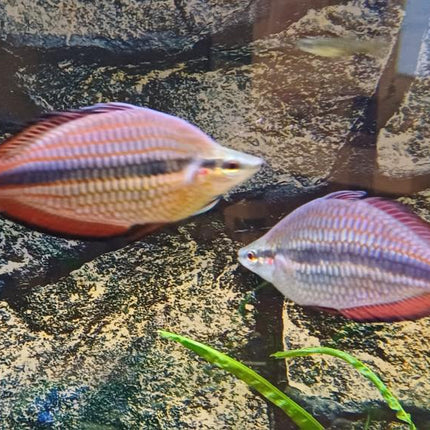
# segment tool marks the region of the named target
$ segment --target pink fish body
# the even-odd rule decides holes
[[[359,191],[340,191],[312,201],[298,208],[283,219],[265,235],[239,251],[239,262],[273,284],[288,298],[301,305],[319,307],[335,310],[352,319],[363,321],[387,321],[413,319],[430,315],[430,226],[398,203],[378,198],[364,198],[367,193]]]
[[[180,220],[210,208],[218,196],[250,177],[263,164],[261,159],[226,148],[218,144],[196,127],[179,118],[149,109],[121,103],[107,103],[72,111],[51,114],[0,145],[0,211],[13,218],[31,225],[54,232],[80,236],[101,237],[123,233],[135,225],[151,226]]]

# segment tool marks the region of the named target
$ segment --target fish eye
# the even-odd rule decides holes
[[[222,169],[232,172],[239,170],[240,166],[239,162],[235,160],[229,160],[222,163]]]
[[[257,261],[258,258],[255,251],[251,250],[247,252],[246,256],[247,260],[253,263]]]

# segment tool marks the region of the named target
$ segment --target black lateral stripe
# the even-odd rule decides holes
[[[215,159],[211,159],[207,160],[204,160],[201,165],[206,168],[215,168],[219,163],[220,162]]]
[[[359,255],[353,251],[340,253],[329,250],[320,250],[316,252],[312,249],[300,250],[284,249],[278,248],[277,252],[288,256],[293,262],[301,264],[318,265],[322,261],[331,264],[336,265],[348,263],[367,266],[371,266],[374,258],[373,256]],[[420,280],[428,280],[430,277],[430,267],[426,263],[418,261],[410,262],[401,262],[390,256],[390,251],[382,251],[378,259],[378,267],[382,270],[399,276],[403,275]]]
[[[120,178],[133,176],[142,177],[147,177],[157,175],[167,174],[181,171],[185,167],[193,160],[190,158],[181,158],[183,159],[155,160],[139,164],[131,164],[105,168],[88,168],[61,170],[36,170],[35,168],[19,172],[15,171],[7,171],[0,173],[0,185],[30,185],[60,181],[97,179]]]

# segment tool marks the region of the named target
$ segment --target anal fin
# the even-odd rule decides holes
[[[72,238],[103,238],[122,234],[128,231],[129,227],[112,224],[106,222],[90,221],[75,219],[66,215],[56,214],[52,214],[27,204],[11,199],[0,199],[0,203],[1,211],[8,217],[13,220],[33,228],[49,233]]]
[[[350,308],[343,309],[339,309],[339,312],[346,317],[361,322],[370,322],[383,321],[388,322],[408,320],[415,320],[426,316],[430,316],[430,293],[427,294],[416,296],[395,302]]]

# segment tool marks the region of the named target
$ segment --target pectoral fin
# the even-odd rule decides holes
[[[193,216],[198,215],[199,215],[206,212],[210,210],[214,207],[215,207],[217,203],[222,199],[220,198],[216,198],[216,199],[210,202],[210,203],[203,207],[199,210],[193,214]]]

